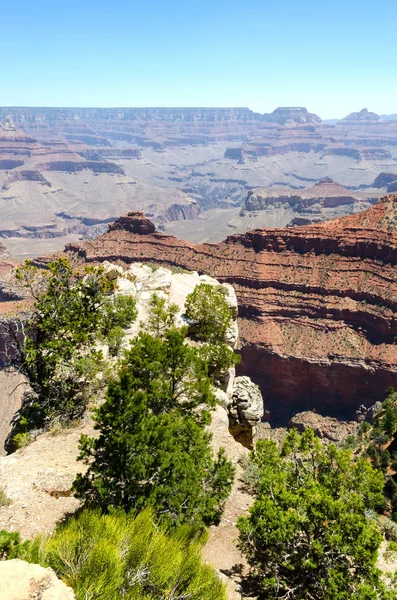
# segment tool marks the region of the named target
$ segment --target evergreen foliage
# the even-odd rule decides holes
[[[185,315],[195,323],[192,329],[199,340],[213,343],[224,342],[226,332],[232,321],[232,314],[225,297],[225,289],[221,286],[215,286],[203,283],[196,286],[193,292],[187,296],[185,307]]]
[[[280,451],[272,441],[260,440],[250,458],[257,468],[256,482],[252,485],[256,498],[248,517],[239,518],[240,546],[255,570],[260,587],[265,598],[332,600],[363,600],[393,598],[385,589],[375,565],[381,538],[375,519],[370,517],[371,511],[383,506],[383,474],[374,469],[363,456],[354,462],[350,450],[341,450],[332,445],[323,446],[309,428],[301,435],[294,430],[289,432]]]
[[[203,360],[207,366],[208,372],[211,376],[215,377],[229,368],[239,364],[241,360],[241,356],[237,354],[228,346],[224,343],[219,342],[215,343],[206,343],[199,347],[199,353]]]
[[[148,509],[136,516],[119,511],[104,515],[97,511],[84,511],[61,524],[52,536],[20,544],[19,534],[0,532],[0,554],[5,558],[19,558],[53,568],[57,575],[75,591],[76,600],[226,600],[225,588],[212,568],[201,563],[200,550],[206,538],[194,528],[185,526],[167,534],[156,522],[152,511]]]
[[[182,331],[170,330],[163,340],[142,332],[132,343],[118,377],[109,383],[106,401],[97,411],[96,427],[100,432],[98,439],[82,438],[80,458],[89,465],[88,472],[78,477],[75,483],[75,490],[87,503],[99,506],[106,511],[110,506],[141,509],[150,506],[169,523],[211,523],[220,517],[223,502],[230,491],[234,469],[221,450],[214,461],[210,445],[210,437],[203,426],[210,420],[209,409],[215,404],[205,366],[196,350],[186,345]]]
[[[382,404],[381,410],[377,413],[375,417],[371,436],[374,440],[379,439],[384,436],[386,442],[393,436],[397,429],[397,392],[392,388],[390,388],[385,399]]]
[[[48,264],[48,270],[39,270],[28,261],[17,270],[17,278],[24,287],[28,288],[34,300],[33,310],[24,322],[23,335],[15,335],[15,350],[19,369],[28,377],[31,392],[26,399],[19,424],[19,436],[24,435],[32,427],[43,427],[56,419],[62,422],[79,418],[85,410],[89,397],[90,387],[96,380],[99,371],[103,368],[102,354],[93,348],[96,338],[109,334],[115,327],[126,326],[136,317],[135,299],[118,297],[113,301],[109,296],[115,285],[107,279],[101,267],[86,267],[83,273],[75,273],[67,258],[62,258]]]
[[[177,304],[172,303],[168,305],[165,298],[160,297],[158,294],[154,293],[151,297],[149,304],[149,315],[147,327],[148,332],[155,337],[163,337],[171,329],[175,327],[175,321],[179,308]]]

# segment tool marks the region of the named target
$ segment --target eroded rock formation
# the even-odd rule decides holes
[[[244,209],[250,212],[266,211],[272,215],[281,209],[280,218],[281,224],[295,225],[317,223],[343,216],[347,210],[358,212],[367,208],[378,201],[378,197],[364,192],[349,190],[331,179],[327,178],[312,186],[302,190],[293,190],[286,188],[278,188],[274,187],[254,189],[248,192]]]
[[[324,224],[284,229],[256,230],[243,235],[230,236],[223,243],[193,245],[158,232],[142,236],[125,230],[121,224],[89,243],[68,245],[67,252],[79,260],[88,262],[118,259],[123,262],[148,261],[166,265],[174,265],[209,274],[234,286],[239,303],[239,321],[242,361],[240,372],[250,376],[261,388],[273,418],[289,417],[292,413],[314,409],[325,414],[352,417],[361,404],[370,406],[383,397],[388,386],[397,386],[397,274],[397,195],[390,195],[364,212]]]
[[[348,122],[362,122],[369,123],[367,122],[377,123],[380,119],[379,115],[373,112],[369,112],[367,108],[365,108],[360,111],[351,113],[341,120],[345,123]]]
[[[279,107],[271,113],[264,115],[265,120],[283,125],[288,123],[303,124],[314,123],[318,124],[321,123],[321,118],[315,114],[309,113],[307,109],[302,107]]]

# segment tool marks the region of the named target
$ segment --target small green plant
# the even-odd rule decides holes
[[[114,326],[108,333],[106,340],[109,346],[109,352],[111,356],[116,356],[120,351],[125,334],[123,328],[120,326]]]
[[[145,265],[149,267],[152,271],[153,272],[155,272],[160,268],[159,265],[150,262],[146,262]]]
[[[30,443],[31,439],[29,432],[20,432],[13,437],[13,445],[14,443],[16,449],[20,449],[26,446]]]
[[[388,545],[387,550],[391,552],[397,552],[397,542],[395,541],[389,541]]]
[[[366,433],[369,431],[370,431],[371,427],[370,423],[366,421],[364,421],[360,424],[359,428],[359,432],[364,435]]]
[[[208,372],[211,376],[215,376],[233,366],[239,364],[241,360],[241,356],[237,354],[229,347],[226,344],[219,342],[213,344],[209,343],[204,344],[199,348],[199,352],[203,360],[208,366]]]
[[[170,269],[172,273],[177,274],[190,274],[191,272],[191,271],[182,267],[178,266],[172,266],[168,268]]]
[[[0,508],[2,507],[9,506],[11,503],[11,501],[7,496],[3,488],[0,488]]]
[[[104,303],[103,311],[103,321],[101,328],[103,335],[107,336],[111,330],[117,327],[126,328],[135,321],[137,314],[136,303],[135,298],[131,296],[118,295]]]
[[[196,286],[193,292],[187,296],[185,307],[185,313],[187,317],[193,321],[192,330],[193,334],[200,340],[214,343],[219,342],[224,342],[227,329],[230,327],[232,320],[232,314],[225,297],[227,291],[221,286],[217,286],[203,283]]]
[[[0,530],[0,560],[12,559],[17,557],[19,553],[21,541],[20,534],[17,532],[8,532],[4,530]]]
[[[148,332],[157,338],[162,337],[175,326],[176,316],[179,310],[178,305],[174,303],[168,304],[165,298],[163,298],[154,293],[151,297],[149,304],[149,316],[147,326]]]

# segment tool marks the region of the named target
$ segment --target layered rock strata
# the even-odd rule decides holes
[[[313,186],[300,190],[272,187],[255,189],[248,192],[243,211],[240,215],[244,216],[246,211],[257,214],[264,211],[274,218],[278,210],[278,216],[281,225],[298,225],[316,223],[344,216],[348,210],[352,213],[358,212],[370,207],[378,201],[378,195],[357,191],[351,191],[328,177]]]
[[[260,385],[273,419],[288,417],[293,413],[315,409],[324,414],[351,417],[361,404],[370,406],[383,397],[388,386],[397,386],[397,273],[397,195],[390,195],[364,212],[324,224],[284,229],[256,230],[243,235],[235,235],[218,244],[193,245],[158,232],[142,235],[129,231],[124,220],[116,221],[111,230],[91,242],[68,245],[67,253],[80,261],[92,262],[117,259],[125,263],[148,261],[166,265],[175,265],[211,275],[234,286],[239,304],[239,320],[242,361],[239,372],[249,376]]]

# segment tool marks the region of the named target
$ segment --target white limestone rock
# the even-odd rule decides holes
[[[238,315],[238,304],[236,294],[234,289],[232,285],[228,283],[223,283],[222,285],[223,287],[226,291],[225,298],[232,313],[233,318],[236,319]]]
[[[224,342],[230,347],[234,349],[237,345],[238,337],[239,334],[237,321],[235,320],[231,322],[231,323],[225,334]]]
[[[124,272],[122,268],[116,265],[111,263],[108,261],[104,261],[102,264],[104,271],[105,276],[110,280],[114,280],[118,278],[123,276]]]
[[[243,427],[252,428],[256,426],[262,419],[264,412],[264,407],[262,395],[258,386],[252,382],[250,378],[246,376],[240,376],[235,378],[233,387],[232,402],[229,408],[229,413],[233,421]]]
[[[229,405],[230,405],[232,400],[231,399],[226,392],[219,388],[213,388],[213,392],[215,396],[215,400],[217,404],[218,405],[225,409],[227,409]]]
[[[33,564],[17,559],[0,561],[0,600],[74,600],[75,596],[73,590],[59,579],[51,568],[44,568],[39,565]]]
[[[117,286],[115,292],[115,296],[121,295],[124,296],[131,296],[129,295],[135,296],[136,292],[136,286],[134,281],[127,277],[117,277]]]

